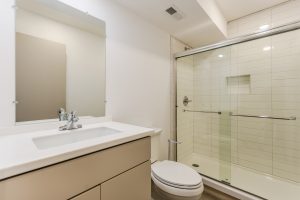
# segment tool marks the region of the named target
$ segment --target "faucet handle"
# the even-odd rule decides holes
[[[69,115],[68,116],[68,121],[76,122],[80,119],[76,116],[76,111],[71,111]]]

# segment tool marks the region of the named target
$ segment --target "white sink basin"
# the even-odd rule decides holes
[[[34,144],[35,144],[38,149],[47,149],[53,147],[61,146],[64,145],[78,142],[96,138],[120,133],[122,132],[111,128],[104,127],[100,127],[98,128],[83,130],[77,130],[65,133],[61,132],[61,134],[42,137],[37,137],[32,139]]]

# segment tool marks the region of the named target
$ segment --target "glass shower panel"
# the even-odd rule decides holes
[[[272,115],[286,118],[300,117],[300,30],[294,31],[278,35],[272,37]],[[298,118],[295,120],[273,120],[273,175],[299,184],[300,182],[300,124]]]
[[[177,161],[191,165],[193,154],[193,112],[183,112],[183,109],[193,110],[193,78],[193,56],[187,56],[177,60],[177,117],[176,115],[177,121],[177,140],[183,143],[177,146]],[[186,104],[183,103],[184,98],[186,98]]]
[[[223,48],[212,51],[209,51],[195,55],[177,59],[177,140],[184,142],[177,146],[177,157],[178,161],[192,166],[201,173],[221,181],[230,182],[231,170],[231,135],[230,110],[231,100],[230,89],[227,84],[227,79],[230,75],[230,48]],[[192,101],[186,105],[182,104],[185,97]]]
[[[299,155],[300,151],[300,125],[297,118],[300,113],[300,69],[299,65],[300,61],[300,30],[298,30],[232,46],[232,65],[236,65],[239,72],[250,75],[250,94],[238,94],[237,109],[236,111],[237,115],[250,115],[258,117],[253,117],[231,116],[237,119],[237,133],[236,158],[233,158],[232,173],[232,185],[239,188],[267,199],[295,199],[300,193],[300,159]],[[242,57],[246,57],[246,62],[237,61]],[[276,119],[264,118],[260,118],[261,116],[277,118]],[[252,65],[247,70],[247,63]]]
[[[300,112],[300,29],[276,35],[233,45],[177,59],[177,139],[183,143],[177,146],[178,161],[194,167],[199,173],[233,186],[266,199],[279,200],[285,199],[298,200],[300,195],[300,124],[299,120]],[[185,106],[183,102],[185,95],[187,99]]]
[[[210,78],[208,95],[210,100],[208,103],[210,107],[209,111],[213,113],[205,114],[200,114],[211,120],[210,121],[210,127],[209,134],[211,142],[210,145],[210,151],[208,154],[206,159],[210,162],[215,162],[215,166],[218,171],[218,175],[217,180],[224,181],[222,182],[230,183],[231,177],[231,130],[230,115],[231,95],[231,91],[228,87],[228,79],[231,75],[230,62],[231,64],[231,54],[230,47],[224,47],[216,50],[205,52],[210,55],[207,60],[209,64],[209,76]],[[196,83],[194,87],[194,94],[201,94],[200,86]],[[194,117],[194,125],[199,124],[198,118]],[[201,130],[196,131],[194,127],[194,138],[197,132],[201,136]],[[194,150],[201,152],[201,146],[197,147],[195,146]],[[196,64],[195,69],[203,67],[200,60],[198,67]],[[195,104],[202,101],[200,96],[199,99],[195,99]],[[195,80],[199,79],[198,74],[194,72]],[[197,109],[203,109],[200,104]]]
[[[238,84],[239,91],[237,94],[237,110],[232,110],[233,114],[232,118],[237,120],[237,141],[236,145],[237,153],[237,164],[245,167],[265,173],[272,173],[272,120],[269,119],[259,118],[259,116],[272,116],[271,101],[271,38],[264,38],[232,46],[233,55],[232,56],[232,65],[237,68],[237,75],[241,77]],[[246,117],[248,116],[258,116],[256,117]]]
[[[271,85],[272,81],[271,57],[272,53],[272,48],[271,39],[270,37],[234,45],[231,48],[232,52],[231,59],[231,64],[234,72],[232,77],[236,79],[235,91],[234,91],[236,107],[232,109],[232,124],[234,128],[232,139],[234,144],[232,162],[232,178],[231,185],[250,192],[262,190],[265,190],[263,186],[259,184],[262,181],[254,182],[248,181],[255,177],[258,173],[263,174],[272,174],[272,147],[272,139],[273,135],[272,131],[273,121],[270,119],[260,117],[263,116],[272,116],[272,107],[271,103],[272,91]]]

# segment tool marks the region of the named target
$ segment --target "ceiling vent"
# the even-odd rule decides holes
[[[183,19],[183,15],[179,10],[179,9],[174,6],[172,6],[168,8],[167,7],[166,11],[169,15],[173,17],[174,19],[179,20]]]
[[[177,14],[177,10],[175,8],[171,7],[170,6],[167,10],[166,8],[166,12],[170,14],[171,15],[175,14],[176,12]]]

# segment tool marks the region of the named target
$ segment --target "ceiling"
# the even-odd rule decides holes
[[[116,1],[134,12],[138,15],[146,19],[169,33],[178,39],[193,47],[196,47],[212,43],[221,40],[225,38],[223,34],[211,20],[196,0],[114,0]],[[175,6],[181,13],[184,18],[178,21],[164,11],[171,6]]]
[[[212,10],[205,10],[201,6],[198,1],[209,3],[210,0],[114,0],[138,15],[149,21],[153,24],[168,32],[168,33],[192,47],[197,47],[207,45],[226,39],[226,35],[222,32],[208,15],[207,12]],[[290,0],[215,0],[217,8],[223,15],[223,16],[227,22],[276,5]],[[176,20],[164,11],[171,6],[172,6],[179,10],[183,17],[181,20]]]
[[[230,21],[259,11],[279,4],[285,2],[290,1],[288,0],[215,0],[224,16],[227,21]]]

